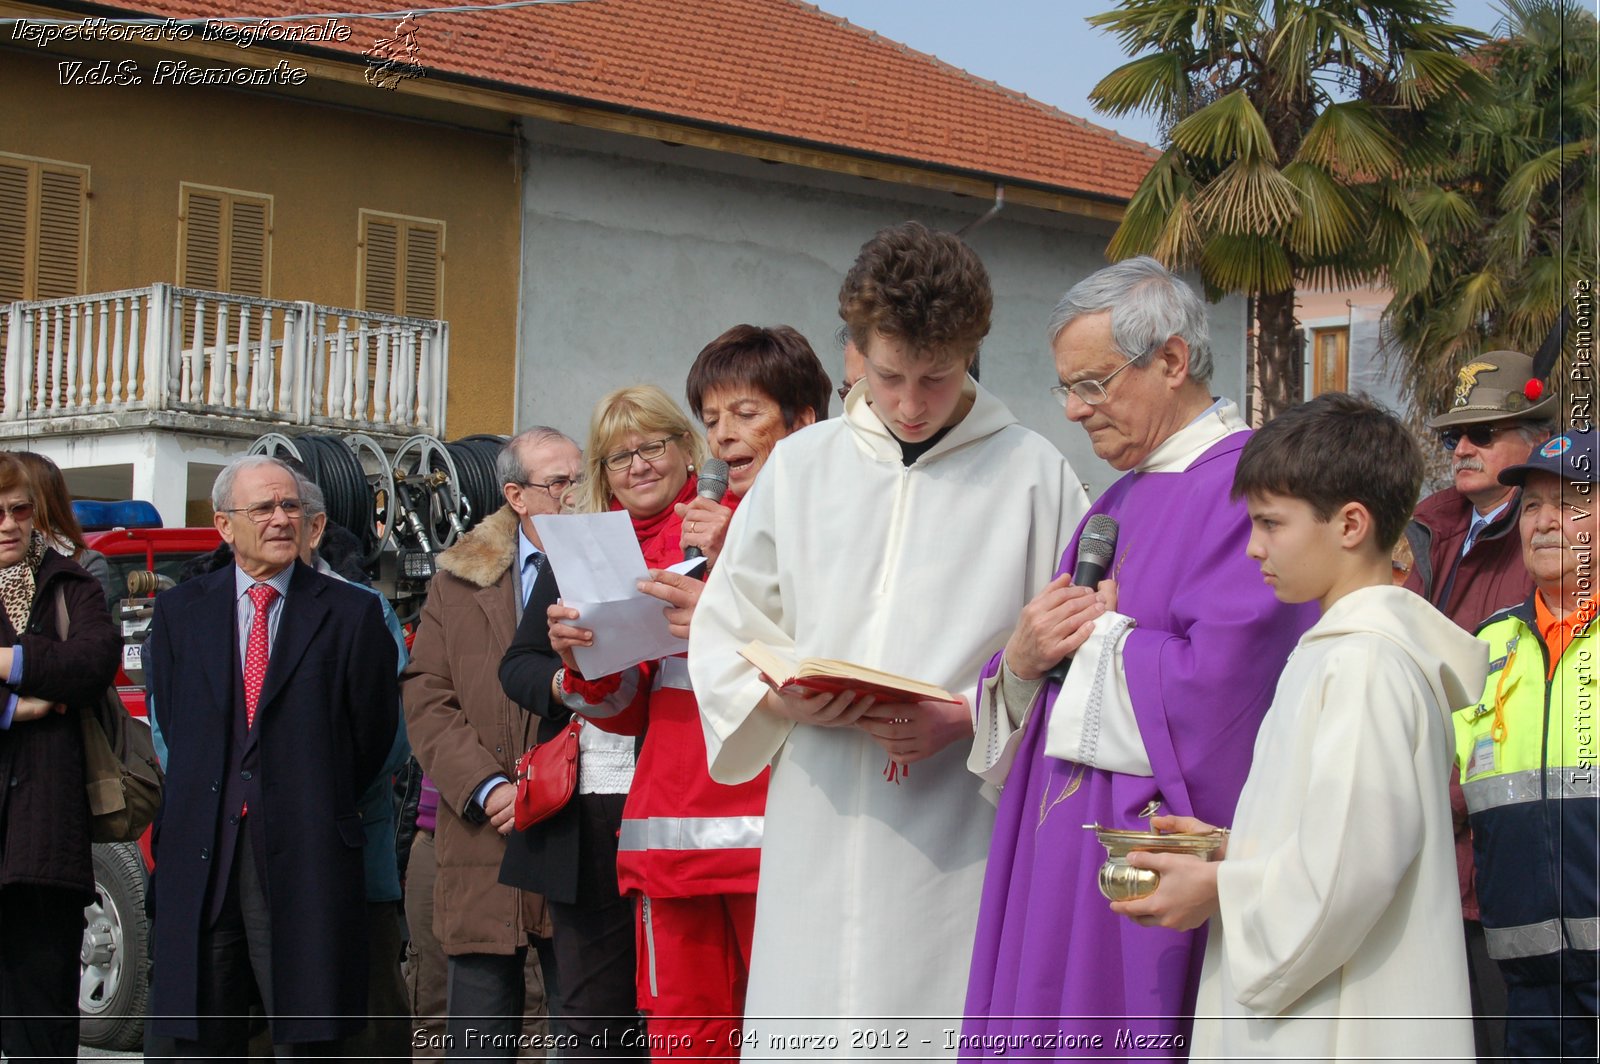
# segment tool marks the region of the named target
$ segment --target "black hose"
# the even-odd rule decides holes
[[[501,486],[495,473],[495,461],[507,438],[503,436],[482,434],[465,437],[444,445],[455,465],[460,481],[458,486],[462,501],[461,519],[465,528],[469,529],[500,508],[504,501]]]
[[[302,435],[294,439],[308,475],[324,493],[329,522],[340,525],[361,539],[364,554],[371,558],[377,541],[375,500],[360,459],[342,439],[333,435]]]

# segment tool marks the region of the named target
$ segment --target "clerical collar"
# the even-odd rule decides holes
[[[1136,472],[1182,472],[1198,457],[1216,443],[1235,432],[1243,430],[1248,427],[1239,415],[1236,403],[1224,397],[1216,400],[1188,424],[1166,439],[1135,467]]]

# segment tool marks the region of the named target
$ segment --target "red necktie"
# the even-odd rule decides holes
[[[247,728],[252,728],[268,662],[268,618],[271,605],[278,596],[278,591],[270,584],[258,583],[247,589],[254,608],[254,614],[248,636],[243,679],[247,720]]]

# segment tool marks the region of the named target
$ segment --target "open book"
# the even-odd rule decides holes
[[[764,680],[775,688],[792,685],[817,691],[833,693],[846,690],[873,696],[881,703],[896,703],[927,701],[959,703],[958,697],[937,686],[868,667],[838,660],[807,658],[798,663],[759,641],[752,641],[738,652],[760,671]]]

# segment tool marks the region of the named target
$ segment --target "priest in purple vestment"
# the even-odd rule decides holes
[[[1106,853],[1086,824],[1140,830],[1154,813],[1189,815],[1227,825],[1248,770],[1255,735],[1288,654],[1317,611],[1279,603],[1245,552],[1250,530],[1246,509],[1228,498],[1235,465],[1249,432],[1234,403],[1210,395],[1211,354],[1203,305],[1189,286],[1152,259],[1140,257],[1105,268],[1073,287],[1056,307],[1050,331],[1066,416],[1087,431],[1096,454],[1124,474],[1088,512],[1114,517],[1121,527],[1107,580],[1097,589],[1071,587],[1077,537],[1063,558],[1060,574],[1025,610],[1004,651],[989,662],[980,685],[971,768],[999,791],[999,806],[983,894],[958,1052],[961,1057],[1181,1057],[1186,1050],[1205,934],[1142,927],[1112,914],[1096,883]]]

